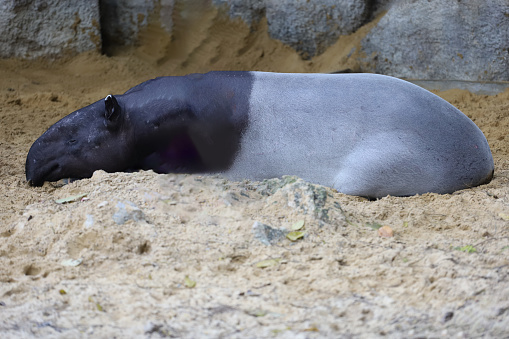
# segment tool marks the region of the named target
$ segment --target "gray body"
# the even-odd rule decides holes
[[[159,78],[142,84],[117,97],[122,122],[119,127],[108,127],[104,138],[110,130],[115,141],[110,141],[107,149],[122,152],[122,156],[113,163],[100,153],[100,146],[88,151],[93,130],[83,133],[79,128],[85,115],[95,120],[103,116],[104,104],[99,102],[75,112],[54,125],[32,147],[27,158],[27,180],[35,184],[65,176],[88,177],[96,169],[115,171],[137,168],[151,168],[159,172],[219,172],[232,179],[251,179],[258,180],[286,175],[295,175],[312,182],[332,187],[343,193],[376,198],[388,195],[405,196],[430,192],[447,193],[489,182],[492,178],[494,167],[491,151],[484,135],[470,119],[443,99],[413,84],[391,77],[369,74],[289,74],[254,72],[211,72],[204,75]],[[80,150],[95,161],[82,172],[64,172],[68,159],[56,160],[60,169],[53,174],[39,175],[36,164],[40,164],[53,139],[59,139],[54,131],[72,127],[79,134],[86,134],[89,142],[80,145]]]
[[[343,193],[377,198],[388,195],[405,196],[430,192],[447,193],[491,181],[494,168],[492,155],[485,137],[478,127],[465,115],[443,99],[411,83],[387,76],[368,74],[349,74],[337,75],[256,73],[250,101],[249,116],[249,128],[242,139],[241,151],[227,174],[234,178],[264,179],[289,174],[297,175],[309,181],[332,187]]]

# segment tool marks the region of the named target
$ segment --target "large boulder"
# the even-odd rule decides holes
[[[494,0],[490,1],[478,0],[450,1],[429,0],[427,1],[394,1],[386,14],[363,40],[362,46],[367,57],[364,61],[363,71],[381,73],[405,78],[443,80],[445,79],[479,81],[500,80],[509,80],[509,2],[505,0]]]
[[[98,0],[81,1],[65,0],[0,0],[0,57],[17,57],[30,59],[40,57],[55,57],[68,53],[73,54],[95,49],[100,51],[101,45],[101,36],[99,20],[99,9]]]
[[[339,36],[352,33],[365,23],[370,15],[370,0],[364,0],[267,0],[263,1],[245,0],[213,0],[214,4],[228,6],[230,16],[241,18],[249,24],[259,21],[265,11],[269,32],[272,38],[277,39],[289,45],[299,52],[306,59],[322,53],[325,49],[337,41]]]
[[[266,7],[266,13],[270,36],[289,45],[301,53],[305,59],[321,53],[328,47],[337,41],[339,36],[350,34],[364,24],[369,15],[368,1],[362,0],[317,0],[313,1],[303,0],[267,0]]]
[[[224,8],[226,7],[230,17],[233,18],[240,18],[250,26],[260,21],[263,17],[265,13],[265,0],[212,0],[213,5],[220,8]]]

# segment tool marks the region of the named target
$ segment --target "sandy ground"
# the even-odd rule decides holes
[[[53,63],[0,60],[0,330],[2,338],[43,337],[61,338],[164,337],[290,338],[355,337],[421,338],[426,337],[509,337],[509,148],[505,139],[509,124],[509,91],[493,96],[479,96],[458,90],[437,93],[463,111],[484,131],[495,157],[496,175],[490,184],[446,195],[431,194],[404,198],[387,197],[377,201],[348,196],[289,177],[261,183],[230,182],[216,176],[158,175],[151,172],[107,174],[98,170],[92,178],[63,185],[46,183],[41,189],[27,186],[24,175],[24,161],[31,143],[54,122],[74,110],[110,94],[121,93],[140,82],[159,75],[175,75],[219,69],[230,69],[298,72],[324,72],[357,67],[348,54],[369,27],[341,40],[320,57],[304,62],[292,50],[269,38],[263,22],[252,31],[240,23],[231,23],[213,11],[200,20],[193,18],[177,20],[173,37],[165,36],[155,23],[144,32],[142,44],[135,49],[110,51],[113,57],[87,53]],[[282,230],[283,236],[268,246],[252,228],[257,222]],[[302,220],[304,237],[292,242],[283,233]],[[376,228],[385,224],[394,230],[394,237],[381,238]],[[54,200],[84,194],[74,202],[59,205]]]

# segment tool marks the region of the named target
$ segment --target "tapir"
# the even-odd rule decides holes
[[[431,192],[444,194],[490,182],[494,172],[494,162],[487,140],[479,128],[463,113],[443,99],[416,85],[393,77],[373,74],[298,74],[239,71],[217,71],[204,74],[161,77],[144,82],[120,95],[110,95],[70,114],[51,126],[30,148],[26,162],[26,179],[31,185],[40,186],[46,181],[55,181],[64,178],[88,178],[98,169],[110,172],[153,169],[157,173],[219,173],[232,180],[243,179],[259,180],[287,175],[295,175],[311,182],[331,187],[346,194],[375,198],[387,196],[409,196]]]

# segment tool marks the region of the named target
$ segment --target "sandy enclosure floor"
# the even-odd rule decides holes
[[[260,183],[230,182],[216,176],[158,175],[151,172],[109,174],[99,171],[91,178],[62,186],[47,183],[41,188],[28,187],[24,177],[24,160],[31,143],[54,122],[74,110],[110,94],[121,93],[140,82],[159,75],[175,75],[219,69],[234,69],[303,72],[324,72],[355,67],[343,45],[354,47],[363,33],[343,38],[323,55],[305,63],[293,51],[268,38],[263,22],[253,33],[240,23],[230,23],[213,11],[190,31],[177,21],[173,40],[161,33],[156,25],[148,27],[142,46],[128,51],[115,51],[111,58],[90,52],[55,63],[0,60],[0,329],[3,338],[40,337],[174,337],[283,338],[364,337],[509,337],[509,156],[506,135],[509,125],[509,91],[493,96],[479,96],[457,90],[437,93],[466,113],[485,132],[495,157],[496,175],[490,184],[446,195],[431,194],[405,198],[388,197],[374,202],[346,195],[290,177]],[[293,242],[283,236],[267,246],[253,229],[254,223],[270,225],[276,235],[304,220],[305,237]],[[388,224],[394,231],[394,238],[381,238],[375,227]],[[87,196],[66,204],[57,204],[54,200],[82,194]]]

